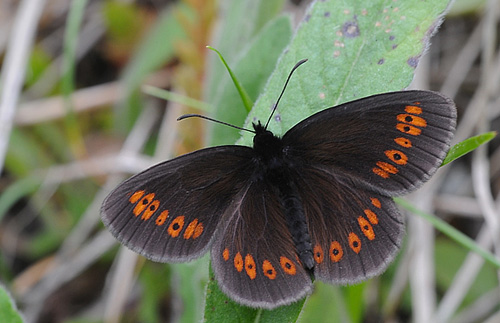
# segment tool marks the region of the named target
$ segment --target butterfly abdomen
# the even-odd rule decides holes
[[[305,268],[310,269],[314,268],[314,264],[313,250],[310,236],[302,203],[295,187],[293,184],[284,182],[279,186],[282,204],[285,214],[287,225],[291,235],[300,261],[301,261]]]

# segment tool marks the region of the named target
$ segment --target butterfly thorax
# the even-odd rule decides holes
[[[267,162],[277,158],[282,159],[282,140],[264,127],[259,121],[257,124],[253,124],[256,133],[253,140],[253,147],[256,154],[258,158],[262,159],[262,161]]]

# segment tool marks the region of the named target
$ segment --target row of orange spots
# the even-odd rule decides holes
[[[239,272],[243,272],[243,269],[250,279],[255,279],[257,275],[259,269],[256,263],[254,258],[251,254],[247,254],[244,259],[240,252],[237,252],[233,259],[233,264],[235,269]],[[279,262],[281,267],[286,274],[293,276],[297,274],[297,269],[295,263],[287,257],[281,256]],[[271,261],[265,259],[262,263],[261,269],[263,275],[272,280],[274,280],[277,276],[277,272]],[[230,252],[228,248],[225,248],[222,253],[222,257],[226,262],[230,260]]]
[[[160,204],[160,200],[154,200],[155,193],[146,194],[145,190],[140,190],[131,194],[129,198],[129,202],[136,205],[131,212],[137,217],[141,216],[141,220],[147,221],[154,215],[159,208]],[[196,218],[185,226],[185,215],[180,215],[173,219],[167,228],[167,233],[174,238],[178,237],[185,227],[184,234],[181,236],[185,239],[196,239],[203,233],[204,227],[202,223]],[[169,215],[169,210],[164,210],[156,217],[155,222],[156,226],[161,226],[165,224]]]
[[[422,133],[422,129],[428,125],[425,119],[419,116],[422,112],[422,108],[417,106],[421,102],[414,102],[414,105],[409,105],[405,106],[405,112],[407,113],[398,114],[396,118],[398,122],[396,125],[397,130],[407,135],[417,136]],[[385,179],[389,178],[391,174],[395,174],[399,172],[398,167],[384,161],[377,161],[376,166],[372,170],[375,174]],[[407,164],[408,158],[406,154],[399,150],[391,149],[384,152],[387,158],[395,164],[402,166]],[[412,148],[412,143],[410,139],[405,137],[398,137],[394,139],[395,143],[404,148]]]
[[[233,264],[235,269],[239,272],[245,272],[250,279],[255,279],[257,275],[258,267],[252,255],[248,253],[244,258],[238,251],[233,258]],[[377,225],[379,221],[375,212],[368,208],[363,211],[367,218],[359,216],[357,220],[361,230],[367,239],[375,240],[375,234],[372,225]],[[343,259],[344,251],[339,241],[332,241],[330,244],[328,257],[332,262],[336,263]],[[297,272],[295,263],[287,257],[282,256],[280,259],[280,266],[286,274],[294,276]],[[265,259],[262,263],[262,274],[273,281],[277,276],[277,272],[274,266],[269,260]],[[357,234],[351,232],[348,236],[348,243],[351,250],[358,254],[361,250],[361,240]],[[323,249],[320,244],[315,244],[313,251],[313,255],[316,263],[320,264],[324,261],[325,257]],[[381,209],[382,205],[379,199],[372,197],[370,199],[372,205],[377,209]],[[231,257],[229,249],[225,248],[221,254],[225,262],[229,261]],[[300,262],[297,258],[299,264]]]
[[[364,211],[366,218],[359,216],[357,220],[361,230],[367,239],[374,240],[375,238],[375,234],[372,225],[378,224],[378,218],[375,212],[367,208]],[[338,241],[331,241],[329,248],[329,259],[335,263],[340,261],[343,257],[344,251],[341,245]],[[355,253],[359,253],[361,250],[361,241],[358,235],[351,231],[348,236],[348,240],[349,246]],[[320,265],[324,260],[324,252],[320,244],[316,244],[313,250],[314,259]],[[381,203],[379,199],[371,197],[370,199],[373,206],[379,209],[381,208]]]

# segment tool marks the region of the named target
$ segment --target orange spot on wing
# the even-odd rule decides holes
[[[229,260],[230,254],[228,249],[226,248],[225,248],[222,254],[224,260],[227,261]]]
[[[323,262],[324,257],[324,253],[323,250],[319,244],[316,244],[313,250],[314,257],[315,261],[319,264]]]
[[[404,133],[412,135],[417,136],[421,134],[421,129],[418,128],[408,124],[398,123],[396,126],[397,130],[398,130]]]
[[[168,216],[169,211],[167,210],[165,210],[160,213],[160,214],[156,219],[155,221],[156,225],[160,226],[164,224],[165,223]]]
[[[406,138],[400,137],[396,138],[393,140],[399,145],[405,148],[411,148],[412,146],[412,144],[410,140]]]
[[[338,241],[333,241],[330,245],[329,254],[331,261],[336,262],[340,261],[342,259],[343,255],[343,251],[342,247]]]
[[[415,116],[408,114],[400,114],[397,116],[397,120],[401,122],[407,123],[418,127],[425,127],[428,125],[427,124],[426,120],[420,117]]]
[[[263,274],[270,279],[273,280],[276,278],[277,274],[275,269],[269,260],[264,260],[262,266]]]
[[[407,164],[408,157],[405,154],[398,150],[388,150],[384,152],[388,158],[395,163],[399,165],[403,165]]]
[[[416,114],[420,114],[422,113],[422,109],[420,107],[408,105],[408,106],[405,107],[405,111],[408,113]],[[415,102],[416,103],[413,103],[417,105],[421,103],[419,102]]]
[[[184,235],[183,234],[184,239],[190,239],[193,235],[195,231],[195,229],[198,223],[198,219],[195,219],[189,223],[185,230]]]
[[[203,232],[204,228],[203,223],[199,222],[196,226],[194,231],[193,238],[194,239],[198,238]]]
[[[247,254],[245,257],[245,270],[247,274],[252,280],[255,279],[256,275],[256,267],[254,259],[250,254]]]
[[[363,233],[369,240],[374,240],[375,238],[375,234],[371,225],[364,217],[360,216],[359,218],[358,216],[358,222]]]
[[[145,211],[144,212],[141,218],[143,220],[148,220],[156,211],[157,210],[160,203],[158,200],[156,200],[149,204],[149,205]]]
[[[135,216],[139,216],[153,200],[155,195],[154,193],[150,193],[140,199],[140,200],[135,207],[133,211],[133,213]]]
[[[144,194],[146,192],[143,190],[139,190],[141,191],[137,191],[132,194],[129,199],[129,202],[133,204],[137,202]]]
[[[376,214],[372,211],[369,209],[365,209],[364,212],[370,222],[371,223],[375,225],[378,224],[378,218]]]
[[[378,208],[380,209],[381,207],[381,203],[379,199],[375,198],[372,197],[371,199],[370,197],[372,204],[373,205]]]
[[[184,216],[177,216],[172,222],[169,226],[167,230],[168,234],[174,238],[178,236],[184,225]]]
[[[379,176],[385,179],[389,178],[390,177],[389,173],[388,173],[377,167],[375,167],[372,169],[373,173],[374,173]]]
[[[235,255],[234,260],[234,265],[238,272],[241,272],[243,269],[243,259],[240,253],[239,252]]]
[[[392,174],[396,174],[398,171],[398,169],[394,166],[385,162],[379,161],[376,164],[379,168],[383,170],[384,172]]]
[[[360,252],[361,248],[361,241],[359,238],[355,233],[351,232],[348,237],[349,243],[350,248],[356,253],[358,254]]]
[[[282,257],[284,256],[280,257],[280,264],[283,269],[285,272],[286,273],[290,275],[295,275],[296,273],[296,267],[294,263],[289,259],[286,257]]]

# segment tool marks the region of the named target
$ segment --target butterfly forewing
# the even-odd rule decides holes
[[[214,235],[231,200],[241,189],[249,179],[253,169],[251,161],[252,152],[251,148],[239,146],[221,146],[197,151],[154,166],[130,178],[115,189],[105,200],[101,209],[103,222],[118,240],[133,250],[155,261],[164,262],[174,262],[190,260],[201,255],[207,251]]]
[[[295,126],[284,135],[283,140],[288,149],[288,153],[291,159],[300,160],[305,164],[320,165],[330,170],[331,174],[345,174],[357,185],[367,186],[388,195],[397,195],[406,193],[417,188],[431,176],[441,164],[448,150],[455,126],[456,118],[456,110],[452,101],[438,93],[427,91],[403,91],[383,94],[365,98],[322,111],[306,119]]]
[[[211,252],[212,263],[217,280],[222,290],[236,300],[243,304],[254,307],[271,308],[298,300],[311,291],[312,287],[312,282],[309,275],[298,259],[295,247],[288,229],[283,208],[279,199],[276,189],[264,181],[257,181],[252,183],[238,195],[224,217],[228,219],[213,245]]]

